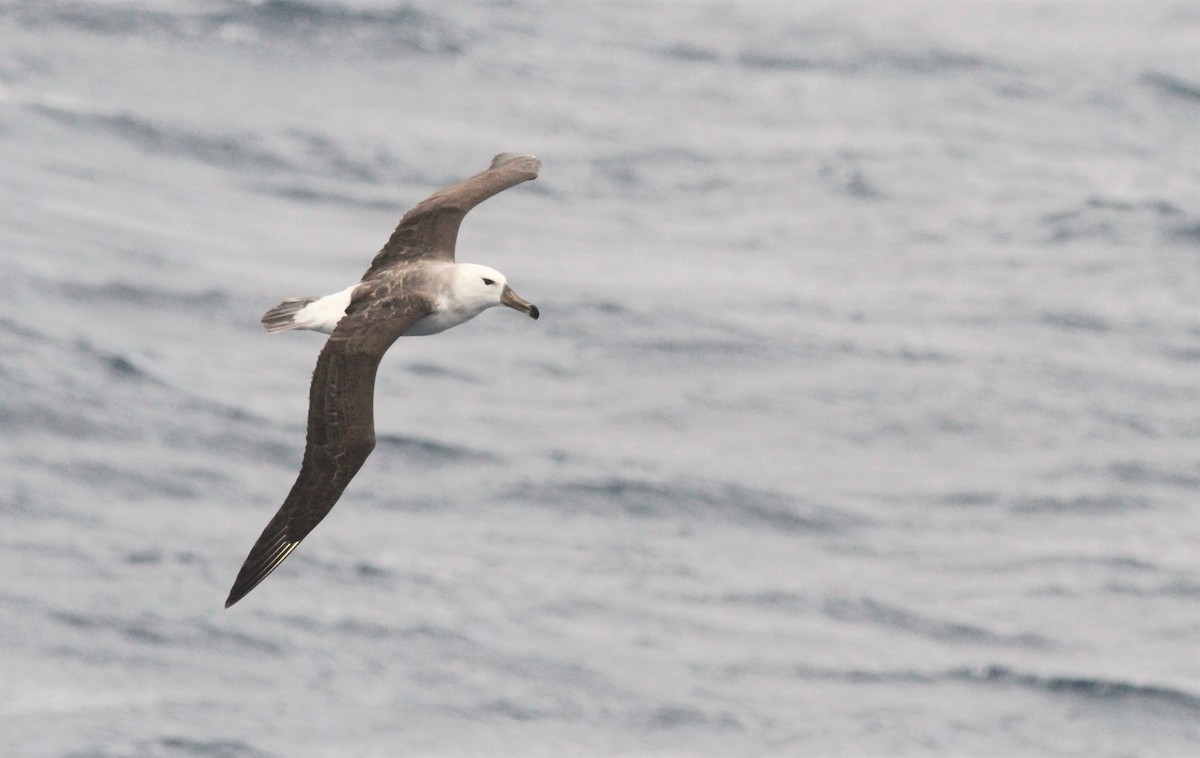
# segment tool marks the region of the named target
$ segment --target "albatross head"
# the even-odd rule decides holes
[[[492,268],[476,264],[464,263],[456,266],[453,293],[453,297],[460,306],[479,312],[488,308],[503,305],[527,314],[534,319],[539,319],[539,309],[519,296],[509,287],[505,276]]]

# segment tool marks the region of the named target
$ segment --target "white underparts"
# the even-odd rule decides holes
[[[469,320],[485,309],[471,305],[451,305],[445,297],[436,300],[434,311],[418,320],[406,331],[404,336],[424,336],[436,334],[461,324]]]

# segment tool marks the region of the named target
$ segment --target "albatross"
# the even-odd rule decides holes
[[[462,220],[473,207],[506,189],[537,177],[541,162],[531,154],[505,153],[496,156],[487,170],[434,193],[406,213],[359,283],[326,297],[288,298],[262,315],[262,326],[271,333],[303,328],[330,334],[320,353],[311,382],[306,446],[298,478],[284,501],[250,551],[224,605],[230,608],[270,575],[330,511],[375,446],[373,398],[376,373],[383,355],[399,337],[435,334],[465,322],[489,308],[503,305],[538,319],[539,309],[513,292],[504,275],[489,266],[455,262],[456,239]]]

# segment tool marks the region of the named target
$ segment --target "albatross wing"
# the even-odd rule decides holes
[[[391,308],[383,317],[369,304],[342,319],[320,353],[311,383],[307,441],[300,473],[285,501],[255,543],[238,574],[224,607],[230,607],[257,586],[287,558],[305,536],[327,515],[374,448],[373,400],[375,376],[380,362],[388,347],[428,310],[427,304],[415,300],[401,313]]]
[[[368,279],[399,262],[420,259],[453,261],[458,231],[465,215],[477,205],[500,192],[526,181],[536,178],[541,165],[540,160],[531,155],[519,153],[503,153],[495,156],[488,169],[463,181],[439,190],[406,213],[385,245],[376,256],[363,278]]]

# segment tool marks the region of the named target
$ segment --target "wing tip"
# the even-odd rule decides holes
[[[541,166],[541,162],[536,156],[527,153],[513,152],[506,152],[496,155],[493,159],[490,168],[493,169],[504,167],[519,161],[524,162],[528,164],[527,169],[535,178]]]
[[[264,576],[255,581],[249,583],[245,582],[241,576],[234,584],[225,602],[224,607],[228,609],[246,596],[266,577]]]
[[[235,584],[231,589],[229,594],[223,606],[228,609],[247,595],[253,588],[253,585],[249,588],[240,588],[236,582]]]
[[[245,597],[272,573],[295,549],[299,545],[299,540],[281,543],[270,555],[266,563],[258,562],[253,563],[256,567],[253,573],[248,573],[248,568],[252,565],[253,551],[251,557],[248,557],[231,589],[224,606],[227,609]]]

